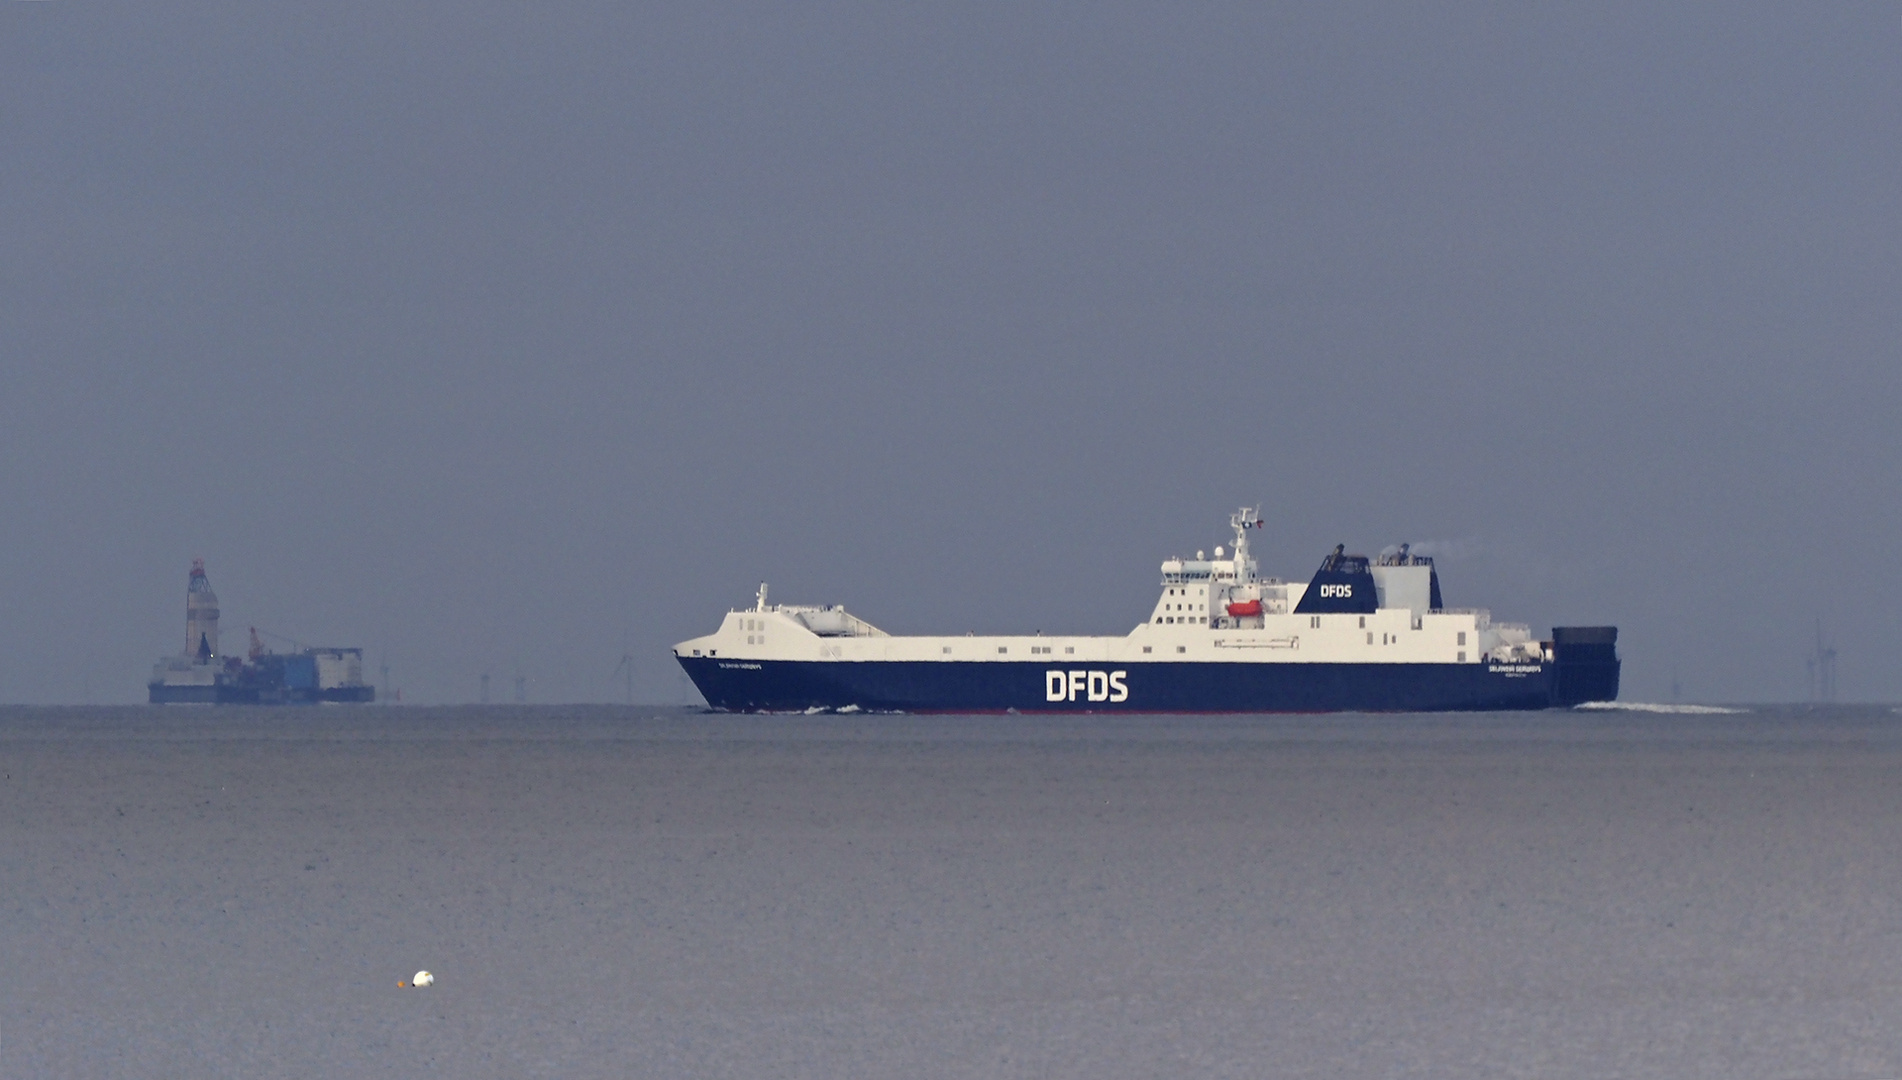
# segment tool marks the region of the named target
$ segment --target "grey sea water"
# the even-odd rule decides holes
[[[1889,708],[1266,718],[732,717],[634,708],[0,709],[0,1076],[925,1077],[1878,1077],[1902,1072],[1902,718]],[[397,987],[421,967],[439,978],[427,991]]]

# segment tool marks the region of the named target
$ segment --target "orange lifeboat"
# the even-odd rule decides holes
[[[1259,616],[1264,613],[1260,599],[1253,599],[1243,602],[1229,603],[1226,608],[1228,614],[1232,617],[1246,617]]]

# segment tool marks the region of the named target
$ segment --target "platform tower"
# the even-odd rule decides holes
[[[202,559],[194,559],[189,577],[186,607],[186,644],[185,655],[200,663],[207,663],[218,654],[218,600],[209,585]]]

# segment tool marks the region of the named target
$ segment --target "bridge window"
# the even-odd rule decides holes
[[[1180,654],[1186,652],[1186,647],[1179,645],[1176,648],[1176,652]]]
[[[1466,662],[1466,654],[1463,650],[1457,653],[1457,662],[1462,663]]]
[[[999,654],[1007,654],[1008,648],[1004,646],[1000,646],[997,650]]]
[[[1467,636],[1466,632],[1462,631],[1457,634],[1457,644],[1463,646],[1467,643]]]
[[[1319,629],[1321,625],[1321,620],[1320,616],[1316,615],[1311,617],[1311,628]]]
[[[1065,651],[1067,655],[1070,654],[1074,654],[1076,648],[1072,647],[1066,647]]]
[[[1364,615],[1359,617],[1359,628],[1365,629],[1366,624],[1366,619]]]
[[[1153,651],[1151,646],[1144,646],[1142,651],[1146,654],[1150,653]]]
[[[951,647],[947,646],[942,648],[942,654],[949,655],[952,651]]]

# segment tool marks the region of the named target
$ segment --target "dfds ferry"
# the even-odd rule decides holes
[[[1525,624],[1494,622],[1487,610],[1444,607],[1433,561],[1401,548],[1372,560],[1337,547],[1306,585],[1258,575],[1248,547],[1249,531],[1263,526],[1256,508],[1233,514],[1234,549],[1162,562],[1160,595],[1149,617],[1125,636],[892,636],[839,608],[768,604],[764,583],[752,608],[730,612],[715,633],[678,644],[674,654],[712,707],[736,711],[1047,712],[1282,712],[1496,710],[1540,709],[1616,699],[1620,675],[1615,626],[1555,627],[1549,639],[1535,639]]]

